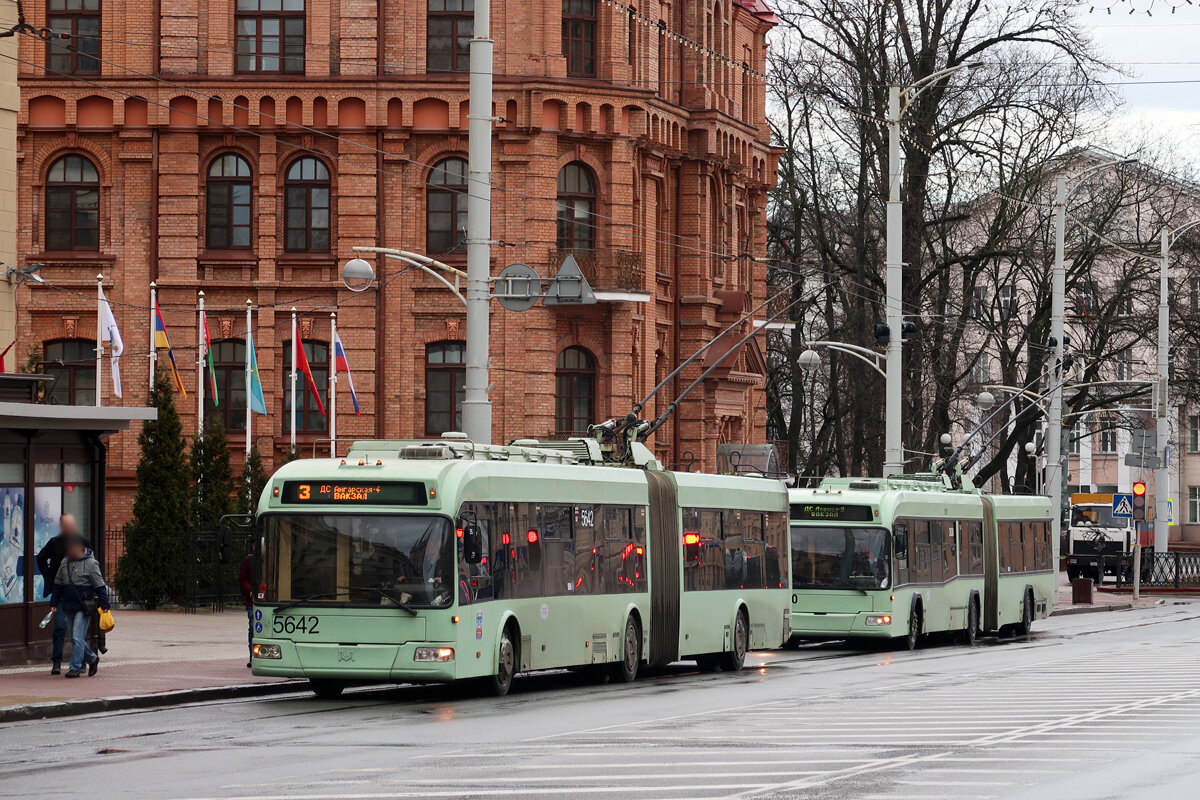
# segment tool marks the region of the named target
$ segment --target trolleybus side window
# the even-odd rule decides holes
[[[709,509],[683,508],[684,551],[685,555],[684,584],[685,591],[724,589],[726,568],[721,511]]]
[[[573,593],[573,585],[574,539],[572,529],[573,506],[564,505],[544,505],[541,509],[540,539],[541,555],[543,562],[544,584],[547,594],[557,595]]]
[[[1046,522],[1042,521],[1026,522],[1027,529],[1032,531],[1032,538],[1035,546],[1033,568],[1037,570],[1049,570],[1053,568],[1053,559],[1049,528]]]
[[[767,588],[786,588],[786,568],[785,555],[787,551],[787,513],[764,513],[765,567],[765,579]]]
[[[935,555],[940,559],[940,577],[934,578],[943,582],[953,579],[958,573],[958,567],[955,540],[955,523],[948,520],[935,520],[930,522],[931,528],[931,539],[935,532],[940,530],[940,548],[935,546]]]
[[[1032,522],[1021,522],[1022,529],[1023,549],[1023,562],[1025,570],[1033,570],[1038,568],[1037,561],[1037,551],[1036,523]]]
[[[1019,522],[1002,521],[998,525],[998,543],[1000,567],[1000,572],[1019,572],[1024,570],[1024,562],[1021,537],[1022,530]]]
[[[963,575],[983,575],[983,534],[982,523],[978,521],[965,521],[959,523],[959,535],[960,561]]]

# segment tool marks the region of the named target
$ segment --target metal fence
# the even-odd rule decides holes
[[[176,604],[193,613],[202,608],[221,611],[228,605],[242,607],[242,599],[237,577],[243,557],[251,553],[253,542],[253,529],[242,520],[228,519],[226,524],[214,531],[190,531],[188,539],[189,545],[183,572],[182,584],[169,592],[166,602]],[[110,528],[106,530],[103,546],[104,572],[116,602],[120,602],[119,592],[113,586],[119,560],[125,549],[125,532],[123,528]]]
[[[1141,575],[1140,586],[1147,588],[1155,588],[1189,590],[1200,590],[1200,553],[1171,552],[1158,554],[1142,552]],[[1132,555],[1118,555],[1104,557],[1104,567],[1110,569],[1116,565],[1116,583],[1118,587],[1130,585],[1134,576]]]

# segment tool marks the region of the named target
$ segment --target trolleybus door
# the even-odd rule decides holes
[[[682,543],[676,485],[666,473],[646,471],[649,489],[650,569],[651,617],[649,621],[650,642],[647,661],[650,666],[664,666],[678,659],[679,649],[680,584]]]
[[[999,576],[998,555],[998,534],[993,501],[988,496],[982,496],[983,511],[984,589],[982,601],[982,629],[987,632],[999,630],[998,609],[998,580]]]

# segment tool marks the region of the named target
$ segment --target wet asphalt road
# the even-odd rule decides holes
[[[356,800],[391,798],[620,798],[626,800],[697,798],[1035,798],[1200,798],[1200,603],[1042,620],[1030,639],[985,640],[975,647],[941,643],[916,652],[865,651],[832,644],[751,656],[745,673],[700,675],[686,665],[627,685],[600,685],[574,673],[527,676],[501,701],[458,687],[399,687],[357,690],[334,702],[300,695],[0,725],[0,798],[86,797],[143,800],[219,799]]]

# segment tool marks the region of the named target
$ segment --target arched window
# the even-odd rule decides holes
[[[462,158],[452,157],[441,161],[431,171],[427,188],[427,234],[426,251],[432,255],[445,254],[459,247],[465,240],[468,162]]]
[[[469,43],[473,35],[474,0],[428,0],[427,37],[427,71],[456,72],[469,72]]]
[[[556,434],[573,434],[585,432],[590,424],[595,422],[594,405],[596,372],[594,360],[587,351],[579,347],[571,347],[564,350],[558,355],[556,365]]]
[[[596,76],[596,0],[562,0],[562,49],[567,62],[567,74],[574,76]]]
[[[298,373],[296,386],[297,408],[296,428],[299,433],[324,433],[327,429],[326,416],[321,413],[304,376]],[[328,343],[304,339],[303,344],[305,354],[323,405],[328,409],[329,355]],[[291,341],[283,342],[283,373],[284,405],[283,424],[285,433],[290,431],[291,419]]]
[[[251,241],[251,199],[252,195],[251,172],[248,162],[238,154],[226,153],[213,160],[209,166],[206,190],[206,247],[210,249],[226,249],[249,248]]]
[[[313,157],[302,157],[293,162],[286,173],[285,190],[285,249],[294,252],[328,252],[330,247],[331,189],[329,170],[321,161]]]
[[[592,249],[595,245],[595,228],[592,220],[596,202],[595,180],[590,169],[581,163],[573,162],[563,167],[558,176],[557,189],[558,210],[557,231],[557,241],[559,250]]]
[[[86,406],[94,404],[96,385],[95,356],[95,341],[90,339],[64,339],[44,343],[42,373],[54,377],[54,383],[47,388],[47,402],[56,404]]]
[[[462,405],[465,395],[465,343],[461,341],[443,341],[428,344],[426,348],[426,376],[425,425],[426,435],[437,436],[447,431],[460,431],[462,427]]]
[[[217,388],[216,405],[210,391],[206,394],[205,401],[206,406],[205,415],[206,419],[221,417],[227,431],[245,431],[246,392],[245,388],[245,362],[246,350],[244,340],[238,339],[225,339],[212,342],[212,353],[215,370],[214,377]]]
[[[52,164],[47,174],[46,197],[46,250],[56,251],[99,249],[99,223],[100,189],[98,172],[94,164],[84,156],[72,154],[61,157]]]

